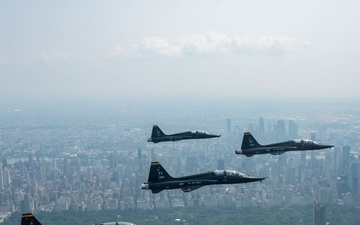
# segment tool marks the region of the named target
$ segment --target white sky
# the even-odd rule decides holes
[[[182,97],[259,97],[360,97],[360,1],[312,1],[308,0],[300,1],[279,0],[267,1],[225,1],[185,0],[171,1],[167,0],[141,1],[89,1],[0,1],[0,100],[13,101],[34,99],[103,98],[127,97],[131,98]]]

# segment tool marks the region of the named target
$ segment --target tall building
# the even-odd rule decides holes
[[[114,168],[114,157],[113,153],[110,153],[108,157],[109,163],[109,168],[112,169]]]
[[[224,170],[225,166],[224,164],[224,160],[223,159],[219,159],[218,162],[218,164],[217,169],[220,170]]]
[[[20,208],[21,212],[33,212],[35,209],[34,201],[32,197],[28,192],[27,195],[26,193],[23,200],[21,200],[20,204]]]
[[[295,184],[295,180],[296,176],[295,175],[295,170],[296,172],[295,168],[290,168],[292,167],[288,168],[284,171],[285,173],[285,183],[286,185],[290,185]]]
[[[304,167],[306,164],[306,151],[301,151],[301,163]]]
[[[0,168],[0,191],[3,191],[4,189],[4,181],[3,176],[4,178],[3,171],[2,167],[0,167]]]
[[[286,138],[286,133],[285,124],[284,120],[278,120],[276,126],[276,137],[277,141],[281,140],[285,140]]]
[[[259,138],[262,139],[264,138],[265,132],[265,128],[264,121],[263,117],[259,117],[258,133]]]
[[[2,160],[2,167],[4,168],[8,166],[7,160],[8,159],[4,158]]]
[[[324,143],[325,142],[326,132],[326,128],[325,127],[321,127],[319,130],[319,135],[318,140],[320,143]]]
[[[319,203],[326,204],[328,203],[328,188],[327,188],[322,187],[318,189],[318,199]]]
[[[143,162],[142,157],[142,149],[138,149],[137,154],[139,168],[138,168],[140,173],[141,172],[143,171],[143,164],[142,160]]]
[[[357,197],[359,192],[358,181],[358,162],[352,162],[351,167],[351,187],[352,195],[353,197]]]
[[[231,120],[232,119],[228,118],[226,120],[226,125],[227,135],[231,135],[231,131],[232,133],[231,128]]]
[[[341,158],[340,160],[341,151],[339,146],[335,146],[334,148],[333,157],[333,168],[334,174],[339,175],[340,175],[340,162]]]
[[[326,206],[323,204],[317,203],[316,202],[314,206],[313,219],[313,225],[326,225],[325,216]]]
[[[68,158],[64,158],[63,165],[64,166],[63,169],[63,173],[66,175],[68,175],[70,171],[70,170],[69,166],[70,168],[69,159]]]
[[[311,132],[311,134],[309,135],[311,135],[310,139],[314,141],[317,141],[317,133],[315,132]]]
[[[291,120],[289,120],[289,131],[288,133],[289,139],[297,139],[298,137],[298,124],[295,122]]]
[[[341,162],[341,166],[340,164],[341,169],[343,172],[347,171],[350,165],[349,166],[350,162],[350,146],[344,146],[342,147]]]
[[[326,153],[325,158],[325,162],[324,175],[326,180],[330,180],[331,178],[332,173],[333,175],[332,159],[330,153]]]
[[[4,168],[3,172],[3,176],[4,186],[5,188],[9,188],[11,184],[11,177],[9,169],[7,168],[8,167]]]

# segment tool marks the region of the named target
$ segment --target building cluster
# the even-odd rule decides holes
[[[294,205],[308,205],[316,202],[326,205],[335,204],[349,206],[360,206],[360,157],[358,157],[359,137],[353,134],[355,130],[344,130],[343,125],[327,127],[321,124],[316,127],[305,124],[300,125],[294,120],[279,120],[266,123],[266,119],[260,117],[257,121],[246,126],[230,119],[222,120],[222,130],[210,130],[223,135],[218,139],[173,142],[153,144],[145,142],[151,128],[124,129],[120,131],[113,127],[108,127],[92,136],[91,144],[81,142],[81,137],[70,136],[68,140],[61,139],[51,143],[41,133],[37,134],[39,145],[28,143],[19,136],[12,138],[8,130],[1,129],[2,153],[2,163],[0,169],[0,212],[12,213],[16,211],[26,212],[71,210],[76,211],[83,211],[134,208],[146,208],[202,206],[231,206],[238,207],[247,206],[270,207],[276,205],[287,207]],[[233,169],[253,176],[268,177],[262,182],[243,184],[206,186],[189,193],[184,193],[180,189],[165,191],[153,195],[151,191],[141,190],[140,185],[148,179],[149,166],[151,161],[159,161],[172,176],[177,177],[219,169]],[[258,155],[251,157],[235,155],[234,150],[240,148],[243,131],[251,131],[261,144],[277,141],[300,138],[306,138],[335,145],[334,149],[330,149],[315,151],[289,152],[279,155]],[[126,149],[134,144],[126,144],[127,148],[118,145],[119,141],[102,136],[115,133],[129,138],[130,142],[139,141],[138,148]],[[108,141],[106,149],[96,147],[96,138]],[[140,138],[132,133],[145,134]],[[63,148],[59,147],[59,143],[66,143]]]

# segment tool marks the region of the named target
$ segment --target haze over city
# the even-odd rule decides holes
[[[360,30],[359,1],[352,0],[338,1],[237,1],[233,0],[155,1],[66,1],[0,1],[0,221],[7,225],[19,224],[21,213],[32,212],[45,224],[91,224],[122,219],[140,224],[171,224],[175,221],[190,224],[197,224],[206,217],[206,224],[232,224],[234,220],[244,224],[326,224],[360,224],[360,186],[360,84]],[[149,167],[152,162],[160,162],[173,177],[181,177],[214,170],[235,170],[248,175],[265,178],[261,183],[214,185],[193,189],[191,193],[185,193],[180,190],[163,190],[157,194],[141,189],[141,184],[149,182]],[[295,152],[291,151],[283,154],[241,155],[243,135],[249,132],[263,145],[282,141],[308,139],[333,147],[325,150]],[[157,125],[167,134],[177,134],[188,130],[207,131],[220,137],[202,140],[189,139],[187,135],[181,134],[185,141],[158,143],[156,137],[150,137],[152,125]],[[272,150],[280,152],[284,149],[278,144]],[[63,219],[56,220],[58,213],[62,213]]]
[[[102,2],[72,1],[50,2],[2,1],[0,9],[0,27],[2,31],[0,38],[0,100],[4,102],[36,101],[40,100],[65,101],[72,99],[130,98],[135,99],[170,98],[199,99],[213,97],[323,97],[358,97],[360,93],[358,86],[360,82],[358,59],[360,55],[360,20],[357,10],[360,6],[359,1],[309,1],[293,2],[277,0],[272,2],[266,1],[111,1]]]

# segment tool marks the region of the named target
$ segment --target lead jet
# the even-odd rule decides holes
[[[177,141],[189,139],[202,139],[219,137],[222,135],[216,135],[203,131],[196,131],[194,132],[190,131],[179,133],[168,135],[164,134],[164,132],[157,125],[153,125],[151,137],[146,141],[156,143],[160,142],[173,141]]]
[[[22,213],[21,225],[41,225],[41,224],[35,217],[32,213],[24,213],[23,215]]]
[[[246,183],[250,182],[261,181],[266,178],[247,176],[237,171],[229,170],[218,170],[187,176],[176,178],[169,175],[159,162],[152,162],[150,168],[148,182],[141,185],[141,189],[150,189],[154,194],[166,189],[181,189],[185,192],[189,192],[200,188],[205,185],[226,184]]]
[[[285,152],[290,151],[318,150],[322,149],[331,148],[335,145],[323,145],[311,140],[305,139],[299,139],[282,142],[266,145],[260,145],[252,135],[250,132],[245,132],[243,138],[241,150],[235,150],[235,154],[242,154],[248,157],[250,157],[256,154],[267,154],[267,153],[275,155],[279,155]]]

